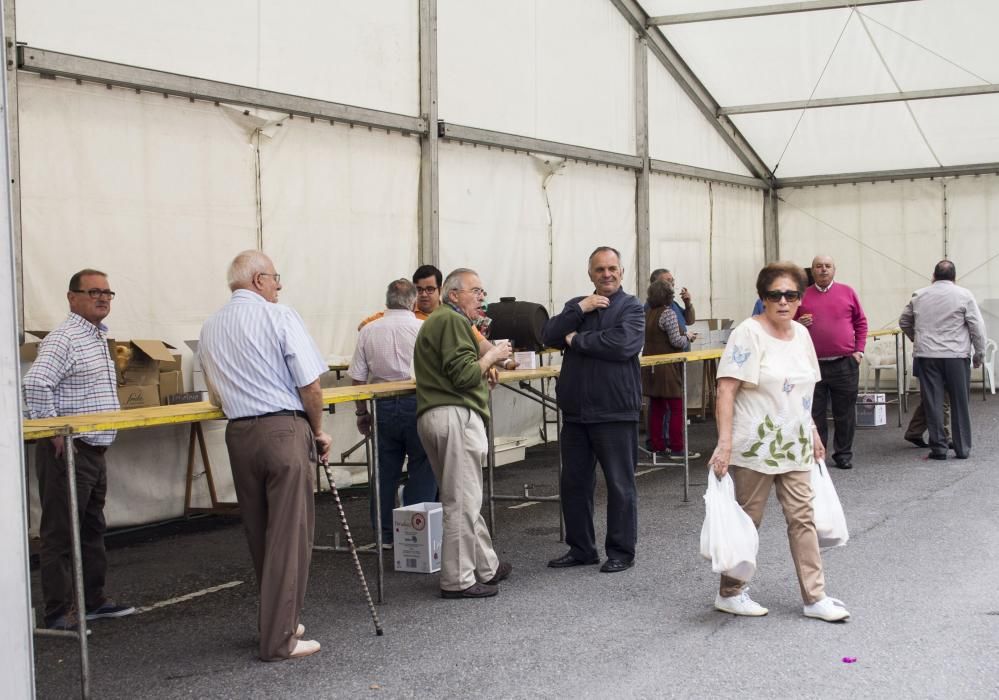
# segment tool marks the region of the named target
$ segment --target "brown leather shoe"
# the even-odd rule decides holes
[[[442,598],[447,599],[474,598],[482,598],[495,596],[498,592],[498,586],[482,583],[476,583],[471,586],[463,590],[453,591],[441,589],[440,593]]]
[[[501,581],[507,579],[512,571],[513,567],[509,562],[499,562],[495,575],[489,580],[484,582],[486,585],[495,586]]]

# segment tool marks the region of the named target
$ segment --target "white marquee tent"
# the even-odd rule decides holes
[[[641,293],[651,268],[668,266],[692,292],[700,317],[745,318],[753,304],[755,274],[766,259],[787,258],[806,265],[819,252],[835,256],[841,280],[857,288],[874,328],[892,326],[912,290],[925,284],[936,260],[949,256],[984,308],[991,336],[999,331],[999,47],[992,36],[999,17],[995,0],[640,0],[455,0],[192,2],[17,0],[4,2],[11,235],[3,247],[8,337],[2,356],[5,416],[19,415],[16,339],[23,329],[49,329],[65,317],[64,283],[81,266],[106,269],[118,294],[109,323],[119,338],[161,338],[180,348],[227,298],[224,269],[236,251],[258,246],[274,258],[286,284],[281,301],[297,308],[329,358],[350,356],[359,319],[380,306],[385,283],[425,262],[479,269],[493,297],[516,296],[558,309],[566,297],[586,291],[585,256],[599,243],[622,250],[628,289]],[[109,520],[115,526],[176,516],[182,503],[187,430],[177,428],[122,435],[112,454]],[[29,617],[0,631],[0,656],[25,660],[19,682],[31,686]],[[501,436],[536,433],[538,410],[507,396],[496,427]],[[8,468],[1,489],[10,521],[25,509],[23,472]],[[27,599],[27,563],[0,576],[6,599]],[[11,418],[3,430],[8,465],[21,461],[19,423]],[[7,549],[24,553],[24,530],[5,528]],[[339,446],[355,441],[347,421],[333,425]]]

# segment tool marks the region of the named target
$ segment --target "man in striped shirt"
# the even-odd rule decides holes
[[[62,436],[40,441],[36,447],[36,468],[42,512],[40,524],[40,575],[44,605],[44,625],[49,629],[76,630],[78,612],[73,607],[72,545],[65,449],[74,449],[86,612],[87,620],[131,615],[135,608],[116,604],[103,595],[107,566],[104,541],[106,526],[104,511],[107,487],[105,452],[116,436],[116,430],[82,433],[67,447]],[[30,419],[119,410],[115,370],[107,341],[107,328],[102,322],[110,312],[114,292],[110,290],[106,273],[86,268],[71,277],[67,294],[70,310],[68,317],[42,341],[36,359],[22,381]]]
[[[333,440],[323,431],[320,377],[327,367],[298,313],[277,302],[282,283],[272,261],[260,251],[250,250],[238,254],[229,267],[228,284],[233,293],[229,302],[205,322],[200,336],[199,353],[213,403],[220,404],[229,421],[226,439],[235,488],[259,588],[259,657],[268,661],[308,656],[320,650],[319,642],[301,639],[305,629],[299,621],[307,585],[314,533],[314,465],[317,458],[325,463]]]

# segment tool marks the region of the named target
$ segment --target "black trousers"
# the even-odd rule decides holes
[[[957,457],[967,457],[970,453],[971,443],[970,407],[969,403],[970,365],[968,358],[921,358],[919,360],[922,403],[926,417],[931,453],[947,455],[948,443],[944,423],[943,403],[945,394],[949,396],[951,409],[951,435]]]
[[[859,381],[859,365],[851,355],[837,360],[820,361],[821,380],[815,386],[811,411],[813,419],[823,444],[837,464],[851,463],[853,455],[852,447],[856,428],[856,405]],[[831,450],[828,438],[828,426],[826,418],[827,405],[831,404],[834,421],[834,443]]]
[[[65,455],[57,459],[50,439],[38,441],[36,448],[36,467],[41,505],[40,534],[40,575],[46,627],[71,609],[74,602],[74,589],[72,565],[72,540]],[[79,441],[67,442],[67,450],[76,445],[75,462],[83,573],[85,606],[90,611],[104,603],[104,589],[107,567],[104,539],[106,524],[104,513],[107,487],[106,464],[104,452]]]
[[[637,460],[638,422],[617,422],[586,424],[566,422],[563,426],[560,441],[563,469],[560,483],[561,505],[566,527],[566,543],[570,546],[570,555],[581,561],[590,561],[598,557],[593,520],[597,461],[601,464],[607,487],[607,532],[605,542],[605,551],[608,558],[629,562],[634,560],[637,537],[637,493],[635,475]]]

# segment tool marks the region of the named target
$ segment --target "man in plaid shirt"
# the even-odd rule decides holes
[[[67,447],[62,436],[40,441],[36,448],[36,467],[42,511],[40,526],[40,574],[44,604],[44,625],[50,629],[73,630],[78,626],[78,613],[74,608],[69,499],[65,459],[65,449],[74,449],[87,620],[131,615],[135,608],[115,604],[103,594],[107,565],[104,542],[106,525],[103,511],[107,487],[105,452],[116,436],[116,430],[82,433]],[[107,327],[101,322],[109,314],[114,293],[109,288],[106,273],[85,268],[72,276],[67,294],[70,312],[66,320],[44,338],[35,361],[24,378],[24,390],[30,419],[118,410],[115,369],[107,342]]]

